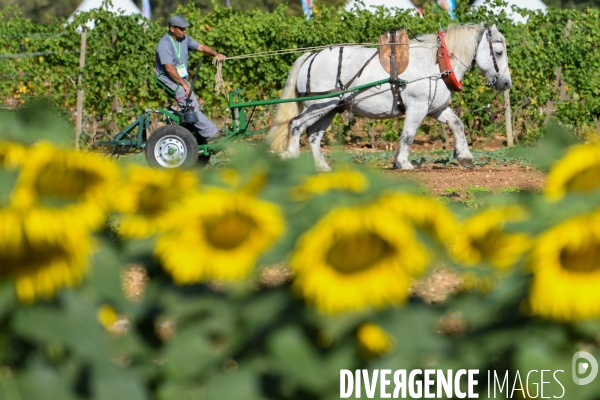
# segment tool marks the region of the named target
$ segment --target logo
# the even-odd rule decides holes
[[[598,373],[598,364],[596,360],[592,355],[588,353],[583,351],[579,351],[574,354],[572,360],[572,377],[575,384],[580,385],[586,385],[592,382],[596,377]],[[585,361],[581,360],[585,358]],[[587,375],[587,377],[583,376]]]

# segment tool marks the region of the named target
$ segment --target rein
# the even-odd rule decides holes
[[[496,83],[497,79],[500,75],[500,73],[496,58],[494,52],[492,42],[493,44],[492,37],[491,28],[489,27],[487,28],[488,42],[490,51],[490,55],[493,61],[494,68],[496,73],[492,79],[493,80],[486,83],[490,86]]]

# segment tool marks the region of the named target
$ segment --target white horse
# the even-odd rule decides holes
[[[449,106],[452,92],[442,80],[437,58],[438,37],[435,33],[414,38],[409,44],[410,61],[408,68],[398,77],[410,83],[400,87],[400,99],[404,106],[405,121],[394,163],[395,168],[414,169],[407,157],[417,129],[427,115],[431,116],[450,127],[454,138],[454,157],[462,166],[473,167],[473,159],[465,136],[463,123]],[[391,83],[386,84],[326,99],[284,103],[279,105],[272,127],[267,137],[272,149],[281,152],[283,158],[298,157],[300,152],[300,136],[306,129],[317,169],[323,171],[331,170],[321,153],[320,141],[336,113],[348,110],[356,115],[373,119],[383,119],[399,117],[402,113],[393,94]],[[304,53],[293,65],[282,94],[282,99],[299,97],[300,93],[320,93],[330,91],[350,82],[349,89],[390,77],[375,55],[376,49],[359,46],[342,46],[337,46],[315,53]],[[461,81],[471,64],[476,64],[486,77],[489,85],[500,91],[508,89],[512,84],[509,70],[505,39],[495,26],[487,27],[482,23],[469,25],[450,27],[445,37],[447,49],[456,78]]]

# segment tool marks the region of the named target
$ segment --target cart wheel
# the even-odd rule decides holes
[[[167,125],[159,128],[151,134],[147,141],[145,152],[146,160],[151,167],[166,168],[176,168],[189,169],[195,167],[198,157],[197,142],[191,133],[183,127],[175,125]]]

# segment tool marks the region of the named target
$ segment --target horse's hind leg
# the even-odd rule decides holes
[[[316,169],[320,171],[332,171],[326,161],[321,150],[321,141],[326,131],[336,114],[335,110],[330,112],[317,121],[317,122],[308,128],[307,131]]]
[[[304,111],[290,122],[290,133],[287,150],[282,154],[282,158],[298,157],[300,153],[300,140],[301,134],[316,122],[322,118],[337,106],[337,102],[333,103],[330,101],[324,105],[323,103],[315,104],[305,108]]]
[[[418,127],[419,127],[426,115],[427,114],[415,108],[411,110],[407,111],[403,129],[400,139],[399,149],[396,154],[394,164],[394,168],[409,170],[414,168],[408,159],[410,147],[414,139]]]
[[[448,107],[431,115],[440,122],[448,125],[453,134],[454,140],[454,158],[462,165],[469,168],[473,168],[473,157],[469,149],[467,140],[464,131],[464,125],[458,116]]]

